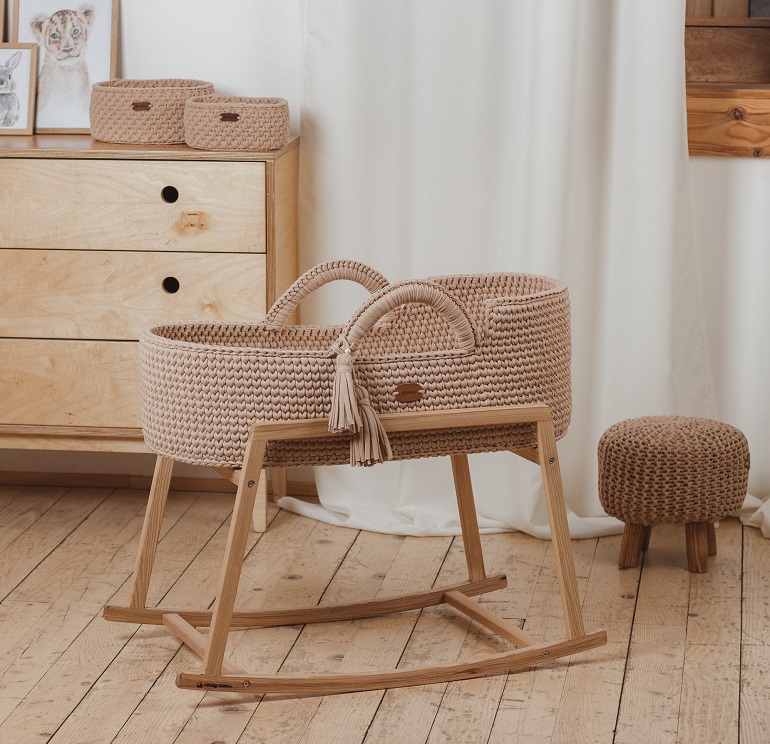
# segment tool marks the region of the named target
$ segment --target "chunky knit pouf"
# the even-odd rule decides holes
[[[708,571],[707,555],[716,555],[714,523],[740,507],[746,497],[749,467],[749,447],[743,432],[725,423],[708,419],[674,416],[650,416],[622,421],[610,427],[601,437],[598,448],[600,500],[605,512],[625,522],[619,565],[624,568],[638,566],[641,551],[647,549],[652,525],[669,523],[685,524],[688,567],[690,571],[701,573]]]

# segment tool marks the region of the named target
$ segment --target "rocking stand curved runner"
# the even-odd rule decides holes
[[[448,429],[493,427],[510,424],[533,424],[536,431],[536,445],[511,451],[541,467],[566,633],[564,637],[546,643],[488,610],[470,597],[506,587],[506,574],[486,575],[466,452],[450,454],[469,578],[462,583],[379,600],[340,605],[254,612],[235,611],[235,601],[247,540],[268,442],[311,439],[342,436],[328,431],[327,418],[256,423],[251,429],[244,459],[236,480],[238,487],[214,609],[197,611],[145,606],[174,459],[162,455],[158,457],[135,568],[129,606],[106,606],[103,616],[108,620],[135,623],[162,624],[203,659],[203,673],[180,673],[177,678],[179,688],[262,693],[329,694],[444,682],[514,671],[606,644],[606,632],[600,629],[585,631],[579,600],[557,452],[552,413],[548,405],[526,404],[507,406],[383,414],[379,418],[385,432],[427,432]],[[229,630],[236,628],[265,627],[338,621],[377,616],[438,605],[445,603],[512,643],[517,649],[466,662],[400,670],[322,675],[251,675],[224,657]],[[202,634],[196,627],[210,627],[209,634]]]

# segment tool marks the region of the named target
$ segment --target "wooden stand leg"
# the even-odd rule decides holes
[[[704,573],[708,571],[708,536],[707,523],[703,522],[689,523],[685,524],[686,538],[686,543],[688,566],[689,571],[697,573]]]
[[[484,579],[486,576],[480,537],[467,455],[451,455],[454,481],[469,577],[471,581]]]
[[[286,468],[270,468],[270,473],[271,493],[277,498],[285,497],[287,494],[287,472]]]
[[[618,564],[620,568],[635,568],[639,565],[640,555],[643,549],[645,538],[645,525],[629,523],[625,525]]]
[[[138,550],[132,582],[130,608],[145,608],[149,584],[153,566],[174,463],[173,459],[161,456],[157,458]]]
[[[263,533],[267,530],[267,477],[259,477],[257,483],[254,505],[252,513],[252,520],[254,532]]]
[[[716,536],[715,527],[713,523],[707,523],[708,556],[713,556],[717,554],[717,543]]]
[[[266,445],[266,441],[252,434],[248,442],[225,551],[218,593],[213,610],[211,626],[204,658],[204,669],[206,674],[220,674],[236,596],[249,529],[249,525],[254,509]]]
[[[574,638],[585,634],[572,551],[561,477],[552,420],[537,421],[537,442],[551,532],[551,537],[562,601],[566,630],[569,638]]]

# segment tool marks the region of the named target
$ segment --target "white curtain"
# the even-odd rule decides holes
[[[549,274],[567,281],[571,294],[573,351],[573,420],[559,450],[572,534],[577,537],[618,532],[622,525],[602,513],[597,491],[596,445],[604,429],[619,420],[639,415],[674,414],[717,417],[711,385],[694,241],[686,136],[683,45],[684,1],[542,0],[309,0],[306,7],[301,125],[301,262],[304,268],[335,258],[356,258],[374,267],[392,280],[455,273],[515,271]],[[336,524],[402,534],[456,533],[459,529],[448,460],[390,463],[368,469],[333,467],[315,469],[321,507],[284,498],[280,505]],[[509,453],[470,458],[480,522],[484,530],[519,529],[541,537],[549,534],[538,469]],[[365,297],[362,289],[341,282],[321,290],[302,306],[303,322],[342,322]]]

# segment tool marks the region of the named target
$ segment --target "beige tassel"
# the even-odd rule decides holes
[[[363,426],[355,393],[355,386],[353,378],[353,357],[349,348],[339,352],[336,361],[336,371],[333,385],[331,409],[329,423],[329,431],[340,433],[345,432],[357,432]]]
[[[360,430],[355,433],[351,440],[351,466],[370,466],[392,459],[392,452],[387,435],[376,413],[372,407],[366,389],[360,386],[356,386],[355,391],[358,402],[358,408],[360,412],[361,424]]]

